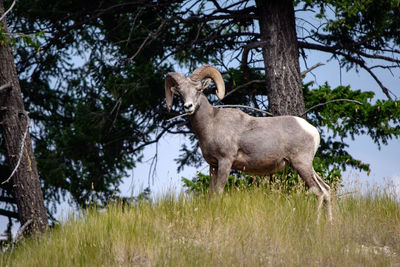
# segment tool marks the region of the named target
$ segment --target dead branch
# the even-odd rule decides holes
[[[316,68],[322,66],[326,64],[324,64],[320,62],[321,63],[318,63],[309,68],[304,71],[300,73],[301,77],[305,77],[305,75],[309,72],[310,72]]]
[[[0,201],[5,202],[11,203],[15,204],[16,202],[15,198],[6,196],[0,196]]]
[[[26,116],[27,119],[26,124],[26,128],[23,136],[21,142],[20,151],[18,156],[18,160],[16,165],[15,167],[8,178],[0,184],[4,184],[6,183],[10,180],[17,170],[19,166],[21,161],[24,148],[25,142],[26,137],[29,129],[29,119],[27,115]]]
[[[7,89],[12,87],[11,83],[9,82],[1,86],[0,87],[0,92],[3,90]]]
[[[316,104],[318,105],[313,106],[305,111],[301,116],[303,116],[309,112],[310,111],[320,106],[322,106],[330,103],[344,101],[350,102],[362,105],[363,103],[359,101],[355,100],[347,99],[333,99],[335,100],[331,100],[323,103]]]
[[[0,21],[4,19],[6,16],[13,8],[16,3],[16,0],[14,0],[9,9],[5,12],[4,13],[0,18]]]
[[[3,209],[0,209],[0,215],[2,215],[6,217],[19,219],[19,214],[16,212],[11,211]]]
[[[363,59],[358,59],[340,50],[345,48],[344,47],[334,46],[327,46],[311,43],[304,42],[302,41],[298,41],[298,44],[300,48],[310,49],[315,50],[317,50],[343,56],[345,58],[351,62],[352,62],[356,64],[367,71],[370,74],[380,87],[385,95],[387,96],[389,100],[393,100],[390,94],[395,95],[395,94],[387,89],[379,79],[365,63]],[[394,62],[400,62],[397,58]],[[368,56],[364,55],[362,56],[366,57]]]
[[[29,220],[25,222],[25,223],[18,231],[13,241],[14,244],[16,244],[23,235],[23,234],[25,230],[33,221],[34,220],[30,219]]]
[[[395,94],[391,92],[388,88],[385,87],[375,74],[370,68],[366,66],[364,62],[360,62],[360,66],[368,72],[373,78],[381,88],[383,92],[388,98],[390,100],[392,100],[392,96],[391,98],[390,93],[396,96]]]
[[[187,113],[184,114],[181,114],[167,120],[167,122],[180,118],[186,116],[191,115]]]
[[[152,40],[156,39],[159,34],[164,26],[166,22],[166,20],[163,20],[162,22],[154,33],[152,32],[149,33],[138,49],[134,55],[128,59],[128,62],[132,61],[141,51],[144,47],[149,39],[151,38],[150,42],[150,44]]]
[[[244,79],[247,83],[248,82],[250,78],[250,74],[248,64],[248,55],[250,50],[256,48],[263,47],[265,44],[265,42],[255,41],[249,43],[243,47],[243,51],[242,55],[241,64],[242,70],[244,74]]]
[[[229,108],[233,107],[242,108],[251,109],[268,115],[273,116],[273,114],[269,112],[259,109],[244,105],[217,105],[213,107],[222,108]]]
[[[263,83],[266,81],[264,80],[254,80],[250,81],[242,85],[236,87],[229,92],[225,95],[225,98],[230,95],[237,91],[250,85],[254,83]],[[215,103],[217,104],[221,102],[221,100],[219,100]]]
[[[169,130],[165,128],[152,140],[143,142],[142,144],[134,148],[129,151],[131,153],[135,153],[136,151],[140,151],[142,149],[146,146],[155,143],[157,143],[164,134],[165,133]]]
[[[213,107],[220,108],[231,108],[233,107],[238,108],[242,108],[251,109],[268,115],[273,116],[273,114],[263,110],[248,106],[244,105],[216,105]],[[166,121],[169,121],[186,116],[190,115],[192,114],[186,113],[184,114],[182,114],[169,119]]]
[[[142,6],[137,12],[132,23],[132,26],[128,35],[128,37],[126,41],[126,46],[124,47],[127,47],[131,39],[133,31],[135,27],[136,22],[140,14],[144,9]]]

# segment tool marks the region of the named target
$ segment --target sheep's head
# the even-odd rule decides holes
[[[167,74],[165,82],[165,89],[167,109],[170,110],[173,100],[173,94],[175,93],[180,95],[184,104],[184,109],[185,113],[191,114],[195,112],[198,106],[201,94],[202,94],[203,90],[209,86],[211,80],[213,80],[217,88],[216,95],[220,100],[224,97],[225,93],[225,85],[222,77],[219,71],[214,67],[210,65],[203,65],[194,70],[190,77],[186,77],[180,73],[172,72]],[[203,82],[204,78],[211,78],[211,79],[207,79]]]

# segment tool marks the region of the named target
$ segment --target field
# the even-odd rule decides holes
[[[0,258],[1,266],[400,266],[400,207],[391,194],[385,191],[359,195],[345,195],[334,198],[334,222],[332,226],[323,215],[319,224],[316,224],[316,198],[312,195],[296,192],[288,195],[277,191],[268,191],[256,189],[242,191],[232,190],[221,197],[195,196],[166,196],[154,201],[143,201],[131,206],[116,204],[109,206],[105,211],[92,209],[72,218],[48,232],[43,237],[21,241],[16,248],[7,250]]]

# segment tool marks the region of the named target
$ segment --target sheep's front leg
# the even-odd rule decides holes
[[[218,168],[214,167],[210,165],[210,170],[209,172],[210,176],[209,193],[212,194],[215,192],[216,192],[217,176]]]
[[[232,164],[233,163],[229,160],[225,159],[224,160],[220,160],[218,163],[217,177],[216,182],[216,191],[219,195],[220,194],[223,192],[224,188],[229,176]]]

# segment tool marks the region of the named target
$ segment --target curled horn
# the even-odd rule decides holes
[[[224,81],[221,74],[220,73],[216,68],[210,65],[203,65],[194,70],[190,77],[191,81],[201,81],[205,78],[211,78],[214,82],[217,88],[216,94],[219,99],[222,100],[225,95],[225,86]]]
[[[173,99],[173,93],[171,89],[171,87],[175,87],[176,86],[180,83],[182,79],[186,79],[185,78],[182,74],[174,72],[171,72],[166,75],[165,83],[165,87],[166,103],[168,111],[170,111],[172,105]]]

